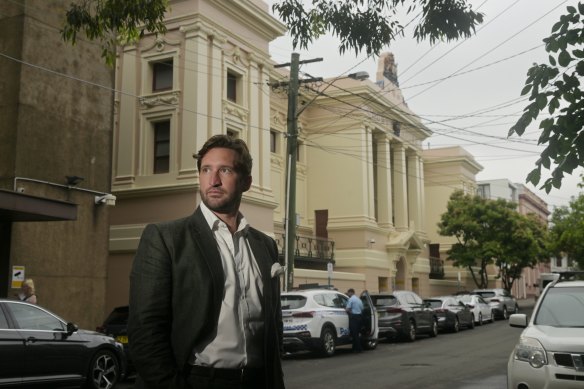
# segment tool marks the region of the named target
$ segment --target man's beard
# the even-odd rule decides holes
[[[201,196],[203,202],[211,211],[225,214],[234,212],[238,210],[241,200],[241,193],[234,193],[226,197],[217,198],[215,197],[210,197],[205,193],[200,192]]]

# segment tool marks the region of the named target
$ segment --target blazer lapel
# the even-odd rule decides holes
[[[213,294],[214,306],[217,307],[217,314],[219,311],[223,295],[223,289],[225,282],[225,277],[219,251],[217,247],[215,239],[211,230],[199,206],[191,218],[191,233],[195,244],[199,250],[199,254],[201,258],[208,266],[212,280],[213,288]]]

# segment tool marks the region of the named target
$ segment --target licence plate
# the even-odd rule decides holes
[[[119,342],[123,344],[127,344],[128,342],[128,337],[126,336],[118,336],[117,335],[116,340]]]

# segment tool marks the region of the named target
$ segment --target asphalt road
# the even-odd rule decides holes
[[[350,346],[339,347],[335,356],[328,358],[321,358],[308,353],[297,353],[285,357],[283,363],[286,385],[287,389],[329,389],[334,388],[383,389],[387,388],[414,389],[422,388],[427,389],[506,389],[506,368],[507,360],[522,330],[511,328],[506,321],[496,321],[470,330],[463,330],[457,334],[442,333],[436,338],[421,336],[413,343],[382,340],[376,350],[356,354],[350,353]],[[530,314],[532,304],[519,302],[522,308],[521,312]],[[128,380],[115,388],[121,389],[132,389],[133,383]]]

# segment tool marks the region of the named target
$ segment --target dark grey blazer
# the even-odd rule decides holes
[[[164,223],[148,225],[143,232],[133,264],[130,279],[130,312],[128,329],[130,352],[139,376],[135,387],[154,388],[186,388],[185,378],[189,371],[188,361],[196,343],[215,333],[225,284],[220,255],[213,235],[199,207],[194,214],[186,218]],[[252,250],[259,265],[263,282],[263,302],[265,331],[264,350],[267,388],[284,388],[280,356],[282,337],[279,276],[272,278],[270,273],[272,265],[278,258],[277,246],[274,240],[257,230],[250,228],[248,238]]]

